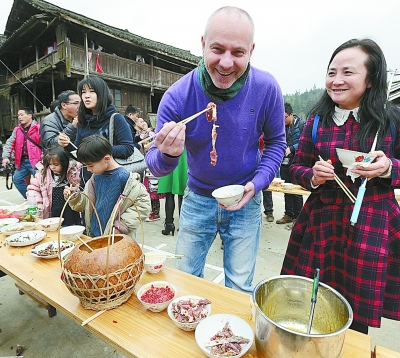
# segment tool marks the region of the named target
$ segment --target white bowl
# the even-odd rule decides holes
[[[191,307],[195,308],[196,303],[200,300],[204,300],[203,297],[191,295],[186,295],[188,296],[183,296],[175,298],[168,306],[168,314],[172,321],[181,329],[185,331],[194,331],[200,322],[211,314],[211,304],[206,304],[201,312],[201,318],[198,319],[191,322],[190,321],[187,316],[183,315],[182,320],[175,319],[175,313],[181,311],[174,306],[181,301],[187,301],[189,305],[184,308]],[[191,312],[190,310],[186,310],[187,311]]]
[[[289,190],[293,188],[294,184],[292,183],[283,183],[282,185],[283,189]]]
[[[222,187],[216,189],[212,192],[212,196],[222,205],[226,207],[237,205],[238,202],[242,199],[244,192],[244,186],[242,185],[230,185]]]
[[[176,296],[178,292],[176,286],[166,281],[154,281],[146,284],[139,288],[137,292],[137,296],[138,300],[142,303],[145,308],[153,312],[160,312],[167,308],[169,304]],[[154,289],[170,287],[168,288],[173,291],[173,297],[165,301],[161,302],[154,302],[152,303],[146,302],[141,299],[142,295],[152,288],[152,285]]]
[[[166,260],[166,256],[161,253],[155,255],[155,253],[145,253],[145,258],[144,267],[146,271],[152,274],[158,273],[162,269],[164,265]]]
[[[368,153],[366,153],[355,151],[348,150],[340,148],[336,148],[337,156],[338,154],[339,159],[344,167],[351,168],[356,165],[361,165],[365,167],[367,167],[375,160],[376,156]]]
[[[284,180],[280,178],[274,178],[271,183],[271,185],[278,186],[284,185],[282,184],[285,183],[285,180]]]
[[[228,321],[234,335],[243,337],[249,339],[249,343],[241,344],[242,351],[233,357],[237,358],[242,357],[249,350],[253,343],[254,339],[254,332],[248,323],[241,318],[230,314],[214,314],[216,315],[211,315],[200,322],[195,331],[195,339],[201,350],[210,358],[221,358],[218,356],[211,354],[211,347],[206,348],[204,344],[210,340],[216,333],[222,331],[222,330],[226,323]]]
[[[63,240],[64,239],[65,240],[75,241],[79,238],[76,236],[79,236],[80,237],[85,229],[85,227],[81,225],[74,225],[70,226],[62,227],[60,230],[60,234]]]
[[[60,219],[61,221],[61,225],[64,220],[64,218],[56,217],[52,217],[40,221],[40,222],[37,223],[42,226],[43,230],[48,232],[52,231],[56,231],[59,225]]]

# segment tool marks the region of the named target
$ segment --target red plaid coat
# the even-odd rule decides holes
[[[391,153],[391,135],[389,131],[384,139],[382,149],[393,162],[392,179],[375,178],[368,181],[366,191],[357,222],[353,227],[349,222],[354,206],[335,181],[329,181],[314,190],[311,186],[312,168],[319,155],[325,160],[331,159],[336,173],[356,197],[361,181],[358,177],[353,184],[350,177],[345,175],[345,170],[338,159],[335,147],[360,151],[354,139],[359,124],[353,119],[349,118],[343,126],[339,127],[332,122],[328,129],[319,124],[316,145],[312,141],[311,136],[314,119],[310,118],[306,123],[295,159],[290,169],[293,180],[312,192],[305,204],[292,231],[282,269],[282,274],[293,274],[313,278],[316,267],[321,269],[321,281],[336,289],[348,300],[354,311],[354,320],[375,327],[380,327],[381,316],[400,321],[400,209],[394,194],[393,186],[400,186],[399,170],[400,166],[400,135],[398,127],[395,148],[395,154]],[[366,147],[371,148],[373,139],[370,138]]]

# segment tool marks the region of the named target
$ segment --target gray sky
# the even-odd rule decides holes
[[[325,73],[328,61],[334,49],[344,42],[352,38],[368,37],[376,41],[382,47],[389,69],[400,68],[400,41],[398,25],[400,18],[400,0],[338,0],[334,1],[314,0],[204,0],[200,1],[180,0],[154,0],[150,1],[116,0],[105,2],[94,0],[49,0],[48,2],[121,29],[125,29],[140,36],[187,50],[196,55],[201,55],[201,44],[200,39],[209,15],[219,7],[230,5],[241,7],[251,15],[255,23],[255,48],[251,61],[252,65],[268,71],[274,75],[280,84],[284,94],[292,94],[298,91],[303,92],[315,86],[324,87]],[[14,0],[1,0],[0,25],[0,33],[3,33]]]

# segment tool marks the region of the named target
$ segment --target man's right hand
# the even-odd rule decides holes
[[[63,147],[66,147],[70,142],[70,138],[64,133],[60,133],[58,137],[58,144]]]
[[[2,162],[2,166],[5,167],[6,167],[6,165],[10,163],[10,162],[9,158],[3,158]]]
[[[165,124],[164,124],[163,128],[158,132],[155,138],[154,144],[162,153],[167,154],[173,156],[178,156],[182,154],[184,150],[185,140],[185,135],[186,125],[180,125],[174,122],[170,122]]]

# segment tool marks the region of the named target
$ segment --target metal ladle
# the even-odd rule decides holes
[[[320,270],[318,267],[315,271],[312,293],[311,302],[311,307],[308,325],[307,330],[307,334],[310,334],[314,313],[315,306],[317,301],[317,294],[319,285],[320,275]]]

